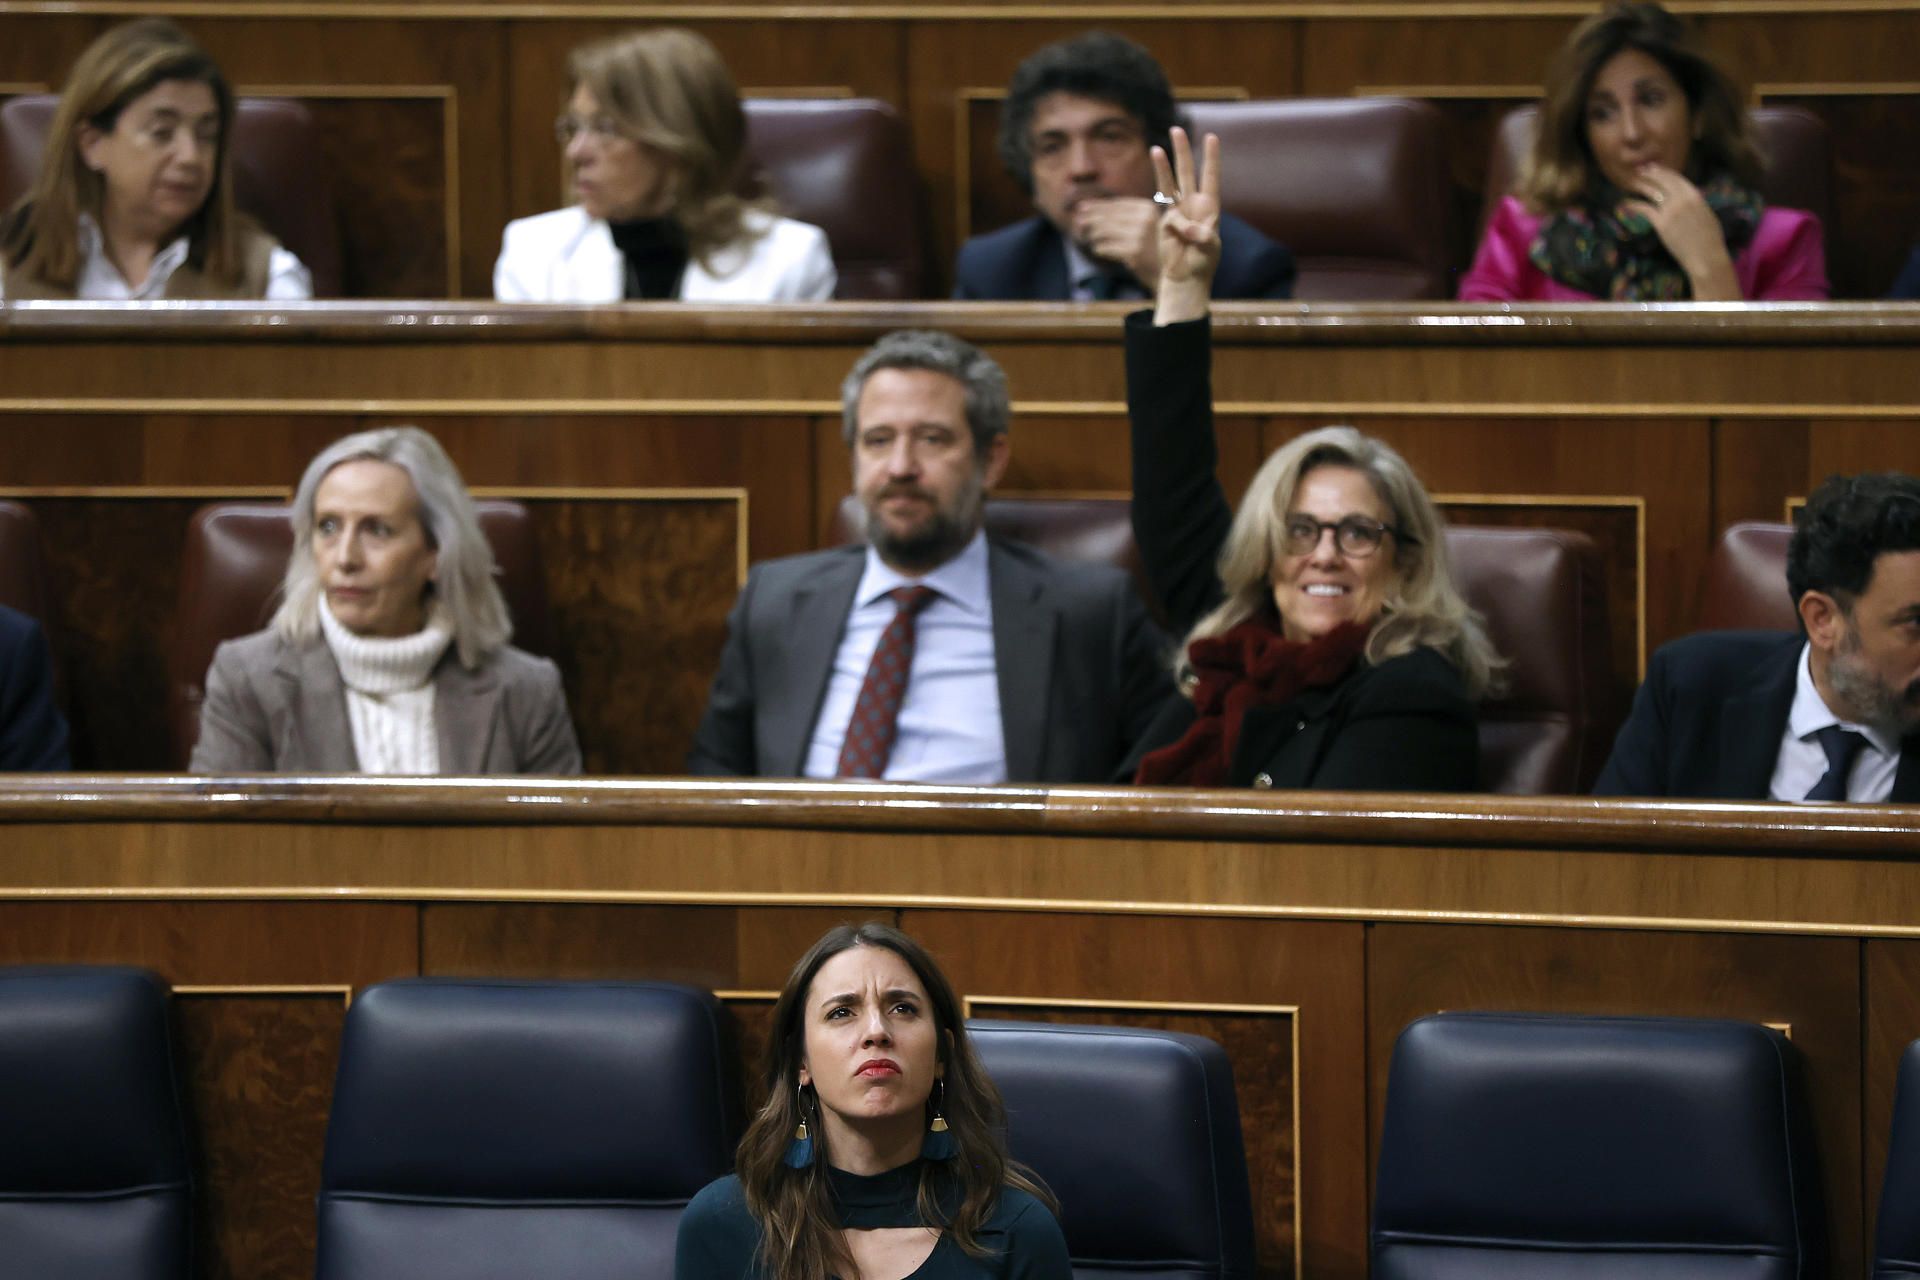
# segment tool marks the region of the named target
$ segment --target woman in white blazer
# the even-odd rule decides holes
[[[571,99],[556,128],[575,205],[509,223],[495,271],[495,297],[501,301],[594,302],[669,298],[698,302],[817,301],[831,298],[837,279],[826,238],[819,228],[774,214],[768,199],[740,195],[747,166],[745,118],[731,76],[711,43],[691,30],[661,29],[630,34],[577,48],[569,58]]]

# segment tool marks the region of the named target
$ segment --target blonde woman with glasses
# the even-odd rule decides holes
[[[732,79],[714,46],[690,30],[662,29],[638,32],[581,47],[569,59],[570,98],[556,125],[572,205],[508,224],[495,272],[495,297],[502,301],[593,303],[661,299],[695,302],[799,302],[831,299],[837,279],[825,234],[814,226],[776,215],[770,200],[754,191],[744,114]]]

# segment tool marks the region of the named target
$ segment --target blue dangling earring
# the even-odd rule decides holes
[[[932,1160],[947,1160],[955,1158],[958,1153],[957,1144],[942,1113],[941,1105],[944,1099],[944,1078],[936,1080],[937,1093],[933,1102],[933,1117],[923,1141],[921,1158]]]
[[[796,1086],[796,1098],[799,1118],[796,1128],[783,1157],[783,1163],[790,1168],[803,1171],[813,1165],[815,1157],[815,1147],[807,1126],[804,1086]]]

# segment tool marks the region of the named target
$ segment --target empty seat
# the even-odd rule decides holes
[[[1785,523],[1741,522],[1726,529],[1711,554],[1702,586],[1697,626],[1699,630],[1743,629],[1797,631],[1801,625],[1787,586],[1786,562],[1793,526]]]
[[[0,968],[0,1280],[187,1280],[192,1275],[191,1184],[187,1129],[169,1029],[168,991],[154,975],[143,970],[111,967]]]
[[[1229,1060],[1219,1045],[1203,1037],[1148,1029],[972,1020],[968,1026],[981,1060],[1007,1102],[1009,1153],[1041,1176],[1061,1202],[1061,1222],[1077,1276],[1113,1275],[1190,1280],[1253,1276],[1255,1267],[1253,1219],[1238,1107]]]
[[[1596,546],[1584,533],[1553,529],[1449,527],[1446,540],[1457,584],[1469,604],[1482,614],[1495,649],[1509,660],[1506,693],[1481,703],[1480,724],[1482,784],[1491,791],[1508,794],[1585,794],[1607,756],[1615,723],[1613,673],[1605,580]]]
[[[1292,249],[1298,268],[1295,296],[1305,300],[1401,300],[1449,298],[1453,289],[1448,264],[1451,201],[1444,116],[1430,104],[1399,98],[1343,98],[1191,103],[1184,107],[1198,136],[1212,131],[1221,137],[1224,169],[1222,198],[1225,208]]]
[[[1831,143],[1826,122],[1802,107],[1751,107],[1750,113],[1763,153],[1765,163],[1760,194],[1768,204],[1810,211],[1827,224],[1831,211]],[[1489,156],[1480,225],[1484,226],[1501,198],[1512,193],[1538,130],[1539,106],[1530,104],[1508,111],[1496,129]],[[1830,229],[1827,238],[1830,243],[1835,238]]]
[[[828,237],[838,276],[835,297],[843,299],[913,299],[925,296],[927,232],[906,125],[886,103],[868,99],[829,100],[747,99],[745,103],[749,150],[785,214],[820,227]]]
[[[1371,1246],[1373,1280],[1587,1280],[1626,1275],[1655,1280],[1771,1280],[1823,1274],[1817,1173],[1800,1098],[1795,1051],[1784,1036],[1761,1025],[1719,1020],[1462,1013],[1424,1017],[1405,1028],[1393,1051],[1377,1172]]]
[[[581,1280],[670,1280],[679,1218],[689,1199],[729,1168],[738,1120],[720,1005],[708,992],[670,984],[407,979],[369,988],[348,1014],[327,1135],[318,1223],[318,1280],[517,1280],[545,1275]]]
[[[1920,1040],[1908,1045],[1900,1060],[1888,1156],[1879,1205],[1874,1248],[1872,1280],[1909,1280],[1920,1275]]]
[[[339,296],[342,285],[342,245],[329,174],[317,126],[307,107],[292,99],[244,98],[237,100],[232,143],[232,176],[236,206],[252,215],[310,270],[315,297]],[[35,94],[13,98],[0,107],[0,208],[8,207],[28,191],[37,177],[59,99],[55,95]]]
[[[206,674],[219,643],[261,630],[273,614],[293,543],[290,507],[276,504],[224,503],[203,507],[190,522],[181,559],[175,631],[168,652],[168,716],[176,766],[184,768],[197,741]],[[476,500],[479,522],[499,565],[500,583],[514,626],[514,644],[530,653],[548,657],[553,653],[552,622],[535,533],[528,510],[516,501]]]

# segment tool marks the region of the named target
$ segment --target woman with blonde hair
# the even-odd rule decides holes
[[[230,87],[212,58],[171,22],[151,17],[113,27],[86,48],[67,79],[35,184],[0,221],[0,295],[12,300],[303,299],[312,296],[309,274],[298,260],[234,207],[229,150],[235,105]]]
[[[711,42],[689,30],[661,29],[637,32],[580,47],[569,58],[570,102],[556,124],[574,205],[508,224],[495,272],[495,295],[500,301],[596,302],[668,298],[699,302],[770,302],[831,299],[837,279],[825,235],[818,227],[774,215],[770,200],[741,195],[750,182],[745,117],[731,76]]]
[[[1134,471],[1133,523],[1143,563],[1172,625],[1187,635],[1178,668],[1183,692],[1148,734],[1135,781],[1154,784],[1425,791],[1468,790],[1479,784],[1475,699],[1496,683],[1500,663],[1480,623],[1451,580],[1442,520],[1423,486],[1393,449],[1346,426],[1306,432],[1268,457],[1233,515],[1217,479],[1210,385],[1209,291],[1219,254],[1220,146],[1208,135],[1204,179],[1197,180],[1186,134],[1173,130],[1174,165],[1156,148],[1154,162],[1167,210],[1162,220],[1156,309],[1129,316],[1125,338]]]
[[[1575,29],[1549,69],[1538,133],[1514,194],[1502,196],[1459,292],[1462,301],[1656,301],[1823,300],[1829,296],[1821,225],[1809,212],[1765,205],[1757,192],[1763,165],[1748,112],[1733,78],[1715,62],[1692,26],[1654,2],[1627,0],[1587,19]]]
[[[923,946],[888,925],[873,923],[832,928],[796,963],[776,1003],[761,1076],[766,1096],[737,1149],[736,1172],[705,1187],[689,1205],[680,1223],[675,1264],[676,1280],[976,1280],[1071,1280],[1072,1271],[1050,1192],[1007,1155],[1002,1100],[972,1048],[957,994]]]
[[[199,735],[190,766],[197,773],[296,772],[407,774],[578,774],[582,763],[557,667],[509,645],[513,626],[495,577],[494,557],[460,474],[437,442],[418,427],[390,427],[349,435],[320,452],[303,474],[292,504],[294,543],[282,588],[282,601],[267,630],[219,645],[208,674]]]

